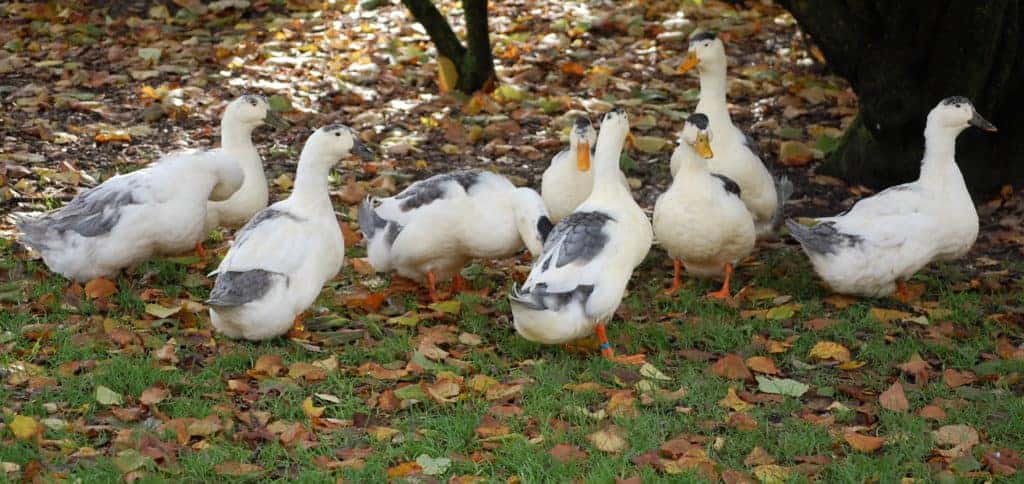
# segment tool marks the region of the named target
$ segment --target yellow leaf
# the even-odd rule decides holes
[[[10,425],[10,429],[16,438],[22,440],[27,440],[37,434],[41,429],[39,423],[33,418],[28,416],[16,415],[13,419]]]
[[[310,418],[318,418],[322,416],[325,410],[325,407],[316,407],[313,403],[312,397],[308,397],[302,401],[302,409],[305,415]]]
[[[458,74],[455,64],[448,58],[444,56],[439,56],[438,63],[438,82],[441,93],[451,92],[456,86],[458,79]]]
[[[478,393],[482,393],[493,387],[497,386],[499,383],[496,379],[482,374],[477,374],[470,378],[468,385],[470,389]]]
[[[622,451],[627,447],[627,442],[624,436],[626,432],[621,428],[613,425],[607,428],[594,432],[586,437],[597,449],[607,453],[617,453]]]
[[[765,464],[754,467],[753,474],[764,484],[780,484],[788,482],[790,477],[791,472],[790,469],[779,465],[771,464]]]
[[[375,426],[368,430],[368,432],[375,440],[380,441],[385,441],[389,440],[393,437],[399,433],[399,430],[393,428],[380,426]]]
[[[107,297],[117,292],[117,286],[111,281],[104,278],[96,278],[87,282],[84,288],[84,291],[87,296],[94,299]]]
[[[726,397],[719,401],[718,404],[723,407],[731,409],[735,411],[742,412],[751,408],[751,405],[740,398],[737,394],[735,388],[731,387],[728,390]]]
[[[838,364],[838,368],[845,371],[849,371],[853,370],[858,369],[866,365],[866,362],[855,360],[850,361],[844,362],[839,365]]]
[[[838,343],[827,341],[820,341],[812,348],[809,354],[810,357],[822,360],[833,360],[841,363],[850,361],[851,357],[850,352],[846,347]]]
[[[907,312],[896,310],[873,307],[870,310],[870,314],[876,319],[883,323],[889,323],[895,321],[901,321],[913,317],[913,314]]]

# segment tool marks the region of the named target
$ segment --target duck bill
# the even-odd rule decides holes
[[[274,129],[285,129],[290,126],[287,120],[286,120],[277,112],[268,110],[263,122]]]
[[[589,143],[583,142],[577,143],[576,154],[576,163],[577,169],[581,172],[585,172],[589,171],[591,162]]]
[[[997,132],[997,128],[990,122],[983,117],[975,110],[972,117],[969,121],[969,125],[976,127],[985,131],[993,132]]]
[[[686,73],[694,68],[699,64],[699,60],[695,52],[689,52],[677,70],[677,73],[682,74]]]
[[[714,156],[708,138],[707,134],[698,134],[697,139],[693,145],[694,149],[698,155],[705,159],[710,159]]]
[[[627,147],[631,149],[635,147],[635,139],[636,139],[632,132],[628,132],[626,136],[625,142]]]
[[[357,138],[353,137],[353,141],[354,143],[351,152],[356,154],[365,161],[370,161],[374,159],[374,155],[373,151],[369,149],[369,147]]]

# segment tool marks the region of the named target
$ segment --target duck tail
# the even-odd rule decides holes
[[[372,239],[375,233],[386,225],[387,221],[378,215],[374,209],[376,202],[375,198],[368,195],[361,204],[358,211],[358,221],[360,229],[366,239],[368,240]]]
[[[777,232],[781,227],[785,220],[785,203],[790,199],[794,192],[794,185],[785,175],[776,180],[777,203],[777,207],[772,219],[772,231]]]
[[[524,287],[520,288],[517,283],[513,283],[511,290],[509,294],[510,304],[522,306],[527,309],[534,310],[543,310],[547,309],[543,302],[543,298],[539,295]]]
[[[813,226],[806,226],[792,219],[786,220],[786,226],[791,236],[800,243],[806,253],[811,254],[830,255],[836,253],[838,249],[844,246],[850,246],[862,242],[862,238],[858,235],[839,232],[835,227],[835,223],[830,221],[820,222]]]
[[[48,229],[44,220],[37,219],[33,219],[23,216],[19,216],[15,218],[15,226],[21,234],[20,241],[23,245],[27,246],[37,251],[40,251],[49,247],[46,241],[49,237],[47,235]]]
[[[366,239],[367,255],[372,266],[379,271],[385,271],[390,269],[391,250],[392,246],[404,227],[398,223],[381,217],[375,210],[376,200],[372,197],[367,197],[362,203],[358,211],[358,220],[361,231]]]

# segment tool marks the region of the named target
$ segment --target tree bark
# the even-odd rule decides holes
[[[461,43],[448,22],[431,0],[402,0],[403,4],[408,8],[417,21],[421,23],[437,49],[439,54],[451,60],[455,66],[458,76],[455,89],[465,93],[471,93],[481,89],[492,88],[496,77],[489,38],[487,4],[487,0],[463,0],[463,7],[467,29],[467,40],[468,48]]]
[[[1024,182],[1024,109],[1021,109],[1024,83],[1024,0],[778,0],[820,47],[834,72],[847,79],[860,99],[860,113],[845,134],[839,147],[824,163],[821,171],[876,188],[916,178],[923,153],[923,128],[928,111],[946,96],[959,95],[970,97],[977,110],[1001,130],[995,135],[968,129],[958,140],[957,159],[970,189],[977,194],[993,191],[1003,184]]]

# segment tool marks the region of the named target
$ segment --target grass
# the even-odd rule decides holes
[[[355,482],[384,480],[389,469],[422,455],[452,459],[443,476],[478,476],[497,481],[516,476],[523,482],[609,481],[638,475],[645,482],[702,481],[706,476],[690,468],[675,476],[631,460],[679,436],[695,436],[716,470],[754,471],[744,460],[759,446],[790,472],[789,481],[861,482],[943,478],[928,463],[935,447],[929,432],[947,424],[968,424],[984,435],[971,458],[981,462],[984,450],[1006,447],[1020,451],[1024,432],[1024,404],[1020,398],[1022,363],[993,358],[999,337],[1022,338],[1019,329],[985,317],[1024,300],[1020,290],[997,293],[949,290],[952,285],[970,279],[954,265],[939,265],[916,279],[927,287],[923,300],[934,302],[947,313],[927,326],[908,322],[883,324],[871,317],[872,306],[913,310],[892,300],[862,300],[844,308],[833,307],[801,256],[789,249],[767,253],[757,265],[740,268],[737,284],[772,289],[802,306],[792,319],[742,318],[740,310],[698,296],[714,288],[711,282],[688,280],[680,294],[670,299],[659,292],[671,274],[656,250],[640,269],[609,333],[618,352],[641,352],[671,380],[659,383],[664,390],[686,389],[681,399],[636,406],[635,416],[588,417],[606,407],[610,390],[632,391],[640,378],[636,369],[613,364],[594,355],[534,344],[517,337],[508,325],[507,283],[495,270],[478,271],[474,286],[492,288],[492,297],[462,295],[459,315],[424,319],[412,328],[389,324],[387,318],[334,303],[360,276],[347,268],[338,284],[331,284],[317,304],[342,325],[313,335],[313,342],[338,330],[362,330],[361,336],[344,345],[309,347],[283,338],[263,343],[235,342],[211,335],[205,315],[178,316],[156,325],[145,314],[142,290],[160,288],[168,301],[187,297],[201,302],[209,287],[201,276],[212,262],[191,266],[169,261],[152,261],[117,279],[119,291],[106,302],[64,296],[69,282],[45,272],[39,263],[18,259],[7,246],[0,266],[31,281],[6,294],[5,310],[0,315],[0,368],[30,362],[48,382],[8,382],[0,387],[0,407],[9,426],[15,414],[63,421],[68,426],[45,429],[42,443],[12,439],[11,430],[0,431],[0,461],[26,466],[37,460],[81,482],[115,481],[126,471],[122,453],[147,434],[174,443],[175,433],[160,426],[170,420],[216,416],[228,427],[176,444],[173,462],[146,460],[134,470],[152,481],[277,480],[330,483],[339,476]],[[731,388],[757,395],[757,384],[716,377],[708,366],[725,353],[771,357],[784,376],[811,385],[806,395],[753,403],[747,414],[758,424],[750,431],[728,425],[731,411],[718,403]],[[355,368],[370,361],[396,370],[405,367],[425,329],[454,324],[452,335],[470,333],[481,337],[480,346],[451,343],[440,345],[472,368],[468,370],[446,361],[400,383],[363,375]],[[485,440],[478,431],[496,403],[465,387],[476,373],[524,387],[509,403],[522,411],[498,420],[509,432],[501,439]],[[381,410],[378,397],[408,383],[432,383],[445,375],[464,378],[461,395],[452,403],[416,402],[403,409]],[[300,446],[274,436],[253,441],[237,413],[265,411],[271,422],[299,423],[310,433]],[[864,366],[848,372],[807,357],[820,340],[844,344]],[[871,395],[885,391],[895,379],[902,379],[912,411],[899,413],[879,408],[877,400],[859,401],[848,393],[850,388]],[[288,378],[287,369],[294,363],[319,361],[334,355],[341,367],[317,381]],[[873,455],[856,452],[843,442],[842,430],[862,426],[864,433],[886,437],[887,444]],[[627,445],[620,453],[601,453],[587,436],[610,425],[624,429]],[[140,408],[140,419],[124,421],[94,397],[98,385],[124,396],[123,408]],[[315,429],[302,404],[316,393],[335,397],[314,400],[326,417],[349,422],[334,430]],[[919,386],[896,367],[916,354],[932,363],[931,380]],[[278,355],[285,370],[281,376],[253,378],[248,374],[264,355]],[[943,384],[941,369],[973,370],[981,380],[955,389]],[[341,449],[371,448],[357,467],[329,468]],[[941,423],[918,417],[915,412],[939,398],[953,402]],[[149,411],[137,403],[144,390],[155,386],[167,388],[169,396]],[[569,444],[586,452],[578,459],[560,463],[547,451],[557,444]],[[256,474],[226,476],[222,463],[245,462],[260,466]],[[158,361],[154,354],[173,337],[177,343],[177,364]],[[420,309],[414,297],[396,296],[393,315]],[[137,343],[121,346],[109,340],[113,328],[129,329]],[[829,462],[804,475],[795,466],[813,456],[827,456]],[[759,337],[790,344],[783,353],[773,353],[754,343]],[[806,411],[836,419],[834,425],[818,425],[801,417]],[[818,332],[806,329],[803,322],[816,318],[836,321]],[[778,304],[770,299],[744,303],[743,310],[770,309]],[[368,428],[395,428],[395,436],[379,441]],[[248,382],[249,393],[229,392],[229,379]],[[567,385],[596,382],[598,391],[569,391]],[[95,362],[74,375],[67,371],[69,364]],[[711,354],[708,361],[686,359],[695,350]],[[42,339],[31,336],[44,324],[53,325]],[[95,449],[95,456],[81,457],[83,448]]]

